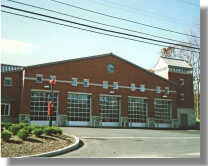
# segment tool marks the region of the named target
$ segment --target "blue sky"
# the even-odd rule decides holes
[[[158,59],[159,53],[162,47],[139,42],[116,38],[93,33],[58,25],[8,14],[6,13],[1,13],[1,62],[2,63],[25,66],[64,60],[103,54],[111,52],[127,60],[145,68],[152,68]],[[188,34],[190,30],[197,31],[199,36],[200,13],[199,0],[113,0],[56,0],[65,3],[101,13],[148,25]],[[82,18],[91,20],[102,23],[111,25],[159,36],[181,41],[185,41],[187,38],[186,36],[152,28],[99,15],[61,4],[48,0],[18,0],[20,2],[60,12]],[[54,13],[22,5],[12,2],[6,0],[2,0],[2,5],[10,6],[39,13],[94,26],[107,29],[155,39],[157,38],[101,25]],[[8,9],[2,7],[2,10],[26,15],[44,19],[46,18]],[[92,29],[51,19],[47,19],[55,22],[92,30]],[[161,40],[168,41],[163,39],[158,39]]]

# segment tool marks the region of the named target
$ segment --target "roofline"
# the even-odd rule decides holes
[[[161,56],[159,57],[162,58],[170,59],[175,60],[184,61],[187,62],[183,59],[178,59],[180,58],[177,59],[169,57]]]
[[[162,77],[156,74],[151,72],[146,69],[145,69],[142,67],[135,64],[120,57],[116,55],[112,54],[114,56],[132,65],[148,73],[153,75],[166,81],[172,84],[177,85],[176,83],[164,78],[165,77]]]
[[[109,53],[105,54],[91,56],[78,58],[77,58],[65,60],[53,62],[46,63],[34,65],[28,66],[23,67],[23,69],[27,69],[39,67],[50,65],[53,65],[63,63],[78,61],[90,59],[99,58],[101,57],[113,55],[113,53]]]
[[[9,64],[1,63],[1,65],[4,65],[17,67],[24,67],[22,66]]]
[[[143,68],[131,62],[116,55],[111,52],[111,53],[104,54],[91,56],[87,57],[78,58],[74,59],[59,61],[47,63],[35,65],[23,67],[23,70],[28,69],[39,67],[45,66],[58,64],[62,63],[73,62],[78,61],[91,59],[104,57],[107,56],[113,56],[132,65],[150,74],[166,81],[172,84],[177,85],[177,84],[173,82],[151,72],[146,69]]]
[[[2,74],[7,74],[17,72],[22,72],[24,70],[22,69],[18,69],[20,70],[15,70],[3,72],[0,73]]]
[[[160,56],[157,61],[155,65],[154,66],[154,70],[157,65],[160,59],[164,58],[165,59],[170,59],[174,60],[183,61],[187,63],[190,67],[180,67],[182,68],[188,68],[188,69],[192,68],[192,69],[194,68],[190,66],[185,60],[181,59],[176,59],[168,57],[162,56]],[[166,65],[168,66],[172,66],[174,65]],[[176,66],[174,66],[174,67],[178,67]],[[179,67],[181,66],[178,66]]]

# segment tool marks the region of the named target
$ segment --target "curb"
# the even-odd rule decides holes
[[[68,152],[75,149],[79,146],[80,141],[79,138],[75,137],[77,136],[72,135],[72,137],[74,137],[76,141],[75,142],[75,143],[64,148],[53,151],[40,154],[27,156],[17,157],[20,158],[25,158],[40,157],[51,157],[63,154],[64,153]]]

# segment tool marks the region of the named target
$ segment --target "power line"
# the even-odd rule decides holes
[[[82,18],[70,15],[65,13],[59,12],[52,10],[36,6],[32,5],[19,2],[12,0],[7,0],[9,1],[23,5],[39,9],[55,13],[67,16],[78,19],[94,23],[101,25],[102,25],[115,28],[124,30],[128,31],[142,34],[150,36],[159,38],[168,40],[173,41],[184,43],[189,44],[191,43],[189,43],[177,40],[167,38],[155,35],[153,35],[137,31],[129,29],[116,26],[111,25],[98,22],[87,19]],[[192,44],[196,46],[198,45]]]
[[[120,4],[106,0],[102,0],[102,1],[117,5],[132,9],[137,10],[148,13],[155,15],[159,15],[158,16],[167,18],[180,21],[189,23],[193,23],[188,21],[187,21],[175,18],[174,18],[167,16],[166,16],[159,14],[151,12],[141,9],[136,8],[129,6],[121,4]],[[90,0],[88,1],[93,1],[91,0]],[[195,25],[200,25],[198,24],[197,24]]]
[[[62,4],[63,5],[69,6],[72,7],[82,10],[86,11],[100,15],[101,15],[112,18],[128,22],[131,22],[132,23],[141,25],[153,28],[166,31],[174,33],[183,35],[188,36],[200,38],[200,37],[187,34],[171,30],[166,29],[153,26],[141,23],[134,21],[129,20],[122,18],[109,15],[105,14],[90,10],[83,8],[68,4],[69,3],[66,3],[54,0],[51,0],[51,1]]]
[[[95,33],[104,35],[114,37],[128,40],[135,41],[143,43],[150,44],[158,46],[167,47],[171,47],[169,46],[163,45],[154,43],[148,42],[143,41],[130,38],[128,38],[120,36],[113,35],[100,32],[90,30],[82,28],[77,27],[64,24],[59,23],[52,21],[42,19],[33,17],[20,14],[10,12],[2,10],[1,11],[5,13],[14,15],[23,17],[32,19],[41,21],[55,24],[68,27],[72,28],[86,31]],[[199,53],[199,52],[191,50],[184,49],[180,48],[176,48],[175,46],[175,49],[177,49],[181,50],[194,52]]]
[[[123,35],[139,38],[152,41],[167,44],[178,46],[182,46],[187,48],[198,49],[200,48],[185,45],[174,43],[158,40],[150,38],[134,35],[126,33],[110,30],[97,27],[88,25],[67,20],[58,18],[57,17],[53,17],[48,15],[40,14],[41,13],[31,12],[29,11],[16,8],[3,5],[0,6],[7,8],[9,8],[10,9],[19,11],[32,14],[40,16],[49,18],[57,20],[66,22],[78,25],[83,26],[90,28],[91,28],[104,31],[118,34]]]
[[[200,7],[200,6],[186,1],[180,0],[179,1],[195,6]]]
[[[117,9],[129,12],[134,13],[141,15],[142,15],[153,18],[158,19],[164,21],[170,22],[182,25],[191,27],[199,29],[200,28],[192,25],[189,25],[182,23],[170,20],[159,18],[154,16],[146,15],[148,14],[138,13],[138,12],[125,9],[124,9],[117,7],[105,4],[91,0],[88,0],[88,1],[98,4],[106,6]]]

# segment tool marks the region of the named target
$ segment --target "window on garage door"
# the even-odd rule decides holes
[[[69,121],[90,121],[90,103],[90,95],[80,94],[78,94],[68,93],[67,102],[67,117]]]
[[[49,120],[48,111],[48,102],[50,102],[51,96],[50,92],[34,91],[33,90],[31,94],[30,111],[30,120],[33,121],[47,121]],[[53,100],[55,108],[54,115],[53,117],[52,115],[52,120],[55,121],[56,121],[56,117],[57,113],[58,94],[57,93],[53,93]]]
[[[170,124],[171,116],[171,111],[172,107],[171,109],[172,106],[171,101],[165,100],[155,100],[154,102],[154,106],[155,122],[157,124]]]
[[[145,99],[139,98],[129,97],[128,100],[128,111],[129,121],[133,123],[146,123],[146,117],[147,111],[146,113],[147,108],[147,104],[145,103],[147,103]]]
[[[101,120],[103,121],[101,122],[119,122],[119,106],[120,104],[119,99],[118,97],[106,96],[100,96],[99,112]]]

